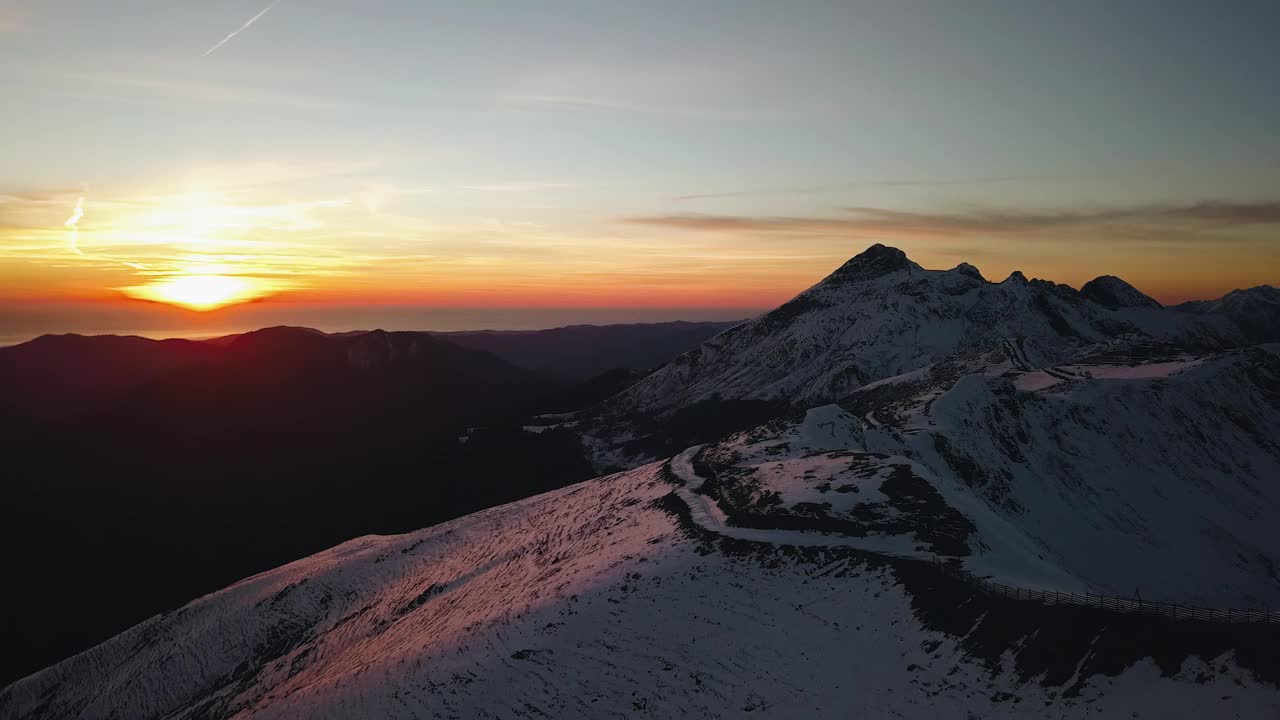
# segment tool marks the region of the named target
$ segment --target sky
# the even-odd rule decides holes
[[[1273,2],[941,2],[570,1],[286,0],[152,1],[0,0],[0,341],[59,331],[178,333],[280,319],[319,327],[540,326],[586,321],[740,317],[780,304],[874,242],[898,246],[927,268],[970,262],[995,281],[1015,270],[1077,286],[1100,274],[1117,274],[1165,303],[1219,296],[1232,289],[1280,282],[1280,6]]]

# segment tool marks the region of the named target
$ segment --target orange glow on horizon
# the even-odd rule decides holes
[[[270,284],[258,278],[221,275],[185,275],[167,278],[145,285],[120,288],[121,292],[132,298],[173,305],[201,312],[206,312],[231,305],[252,301],[268,296],[274,291]]]
[[[52,193],[47,196],[0,198],[13,220],[0,231],[0,301],[31,306],[49,302],[148,303],[207,314],[249,303],[318,307],[539,308],[765,309],[778,306],[821,279],[878,239],[821,232],[772,234],[769,223],[743,230],[636,227],[607,219],[574,224],[436,219],[430,209],[409,206],[419,192],[391,194],[401,206],[365,207],[357,190],[296,194],[256,180],[252,169],[234,173],[242,188],[214,178],[188,184],[181,192]],[[1219,297],[1231,290],[1274,281],[1277,250],[1243,230],[1221,239],[1225,251],[1208,266],[1195,243],[1142,246],[1099,244],[1089,253],[1072,243],[1043,231],[1036,242],[1010,243],[1006,237],[979,238],[961,227],[964,247],[918,238],[894,242],[924,268],[947,269],[962,261],[976,263],[987,278],[997,283],[1014,270],[1078,288],[1100,273],[1117,275],[1163,303]]]

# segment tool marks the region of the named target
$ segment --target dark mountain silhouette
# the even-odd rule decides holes
[[[486,351],[518,367],[542,373],[562,385],[585,381],[615,369],[651,371],[736,323],[734,322],[682,322],[587,326],[583,325],[535,331],[411,332],[358,331],[328,335],[309,328],[273,328],[199,341],[179,339],[155,340],[133,336],[44,335],[26,343],[0,349],[0,423],[16,424],[61,419],[105,408],[148,380],[212,357],[218,349],[240,343],[240,352],[249,353],[253,347],[268,349],[285,337],[287,342],[312,343],[298,347],[324,348],[315,342],[325,338],[350,340],[369,335],[350,349],[354,356],[375,358],[375,346],[391,335],[398,339],[392,347],[411,347],[410,337],[424,338],[416,347],[426,347],[435,336],[455,346]],[[461,361],[455,369],[467,367]]]
[[[103,408],[143,382],[164,373],[207,358],[211,352],[208,344],[186,340],[154,340],[130,336],[47,335],[20,345],[0,349],[0,409],[10,417],[39,420],[57,419]]]
[[[10,679],[89,646],[149,616],[248,575],[362,534],[406,531],[591,476],[576,439],[566,433],[525,434],[520,427],[530,413],[598,401],[633,376],[629,369],[581,387],[429,333],[377,331],[331,335],[304,328],[278,327],[203,342],[117,337],[50,336],[0,351],[6,429],[0,447],[6,459],[2,570],[31,591],[13,599],[9,609],[25,622],[6,624],[0,679]],[[610,334],[643,343],[647,331],[631,326]],[[538,342],[544,358],[554,355],[555,337]],[[585,348],[574,340],[568,354],[585,358]],[[667,343],[672,332],[663,331],[655,344]]]
[[[483,331],[439,333],[442,337],[463,346],[486,350],[516,365],[571,380],[585,380],[615,368],[654,369],[739,322],[690,322],[678,321],[652,324],[625,324],[602,326],[579,325],[538,331]]]
[[[1124,308],[1160,308],[1160,303],[1146,295],[1118,277],[1108,275],[1098,277],[1082,286],[1080,290],[1081,295],[1086,298],[1113,310]]]
[[[594,406],[622,392],[647,376],[650,371],[620,367],[611,369],[568,387],[549,396],[539,404],[546,413],[569,413]]]

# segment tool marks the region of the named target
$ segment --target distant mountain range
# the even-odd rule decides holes
[[[516,365],[555,377],[575,381],[584,380],[617,368],[656,369],[682,353],[694,348],[707,339],[742,322],[695,322],[677,321],[651,324],[627,324],[600,326],[582,325],[535,331],[483,331],[436,333],[440,337],[463,346],[488,351]]]
[[[0,632],[0,678],[12,678],[79,650],[152,615],[250,574],[364,533],[405,531],[589,477],[591,472],[575,438],[564,433],[527,434],[520,429],[536,413],[581,409],[621,390],[647,373],[648,365],[618,368],[591,378],[584,375],[616,359],[618,347],[632,347],[643,362],[660,364],[718,331],[722,324],[669,323],[656,326],[584,327],[514,334],[497,355],[433,333],[372,331],[329,335],[305,328],[279,327],[204,341],[105,336],[48,336],[0,350],[0,449],[5,459],[0,535],[4,576],[38,590],[9,603],[28,622],[7,624]],[[560,373],[546,371],[558,348],[567,360]],[[85,606],[79,593],[93,586],[94,601]],[[502,340],[506,333],[483,333],[487,340]]]
[[[652,370],[737,322],[677,322],[596,326],[584,325],[533,331],[413,332],[355,331],[328,335],[308,328],[274,328],[204,340],[154,340],[133,336],[46,335],[16,346],[0,348],[0,398],[5,414],[39,420],[63,418],[105,407],[148,380],[186,366],[219,359],[221,349],[247,338],[259,345],[267,341],[261,336],[287,336],[283,343],[323,337],[336,341],[328,345],[311,343],[310,348],[332,348],[355,341],[354,353],[361,352],[358,338],[365,335],[394,337],[398,343],[414,342],[429,343],[432,337],[447,341],[433,348],[461,347],[485,351],[515,366],[545,376],[540,384],[567,386],[619,368]]]
[[[398,536],[366,536],[243,580],[146,622],[0,691],[0,714],[49,717],[1044,717],[1267,717],[1280,713],[1280,625],[1246,614],[1280,610],[1280,484],[1280,292],[1270,286],[1236,291],[1217,301],[1165,308],[1117,278],[1104,276],[1077,289],[1016,274],[995,284],[967,263],[947,271],[925,270],[894,248],[876,245],[778,309],[714,335],[652,373],[620,373],[620,392],[589,408],[538,416],[517,432],[465,434],[474,454],[444,456],[450,475],[493,474],[493,456],[507,457],[507,484],[526,488],[544,467],[533,452],[541,442],[567,442],[605,476]],[[374,335],[358,356],[392,373],[378,391],[397,387],[411,341]],[[287,411],[268,403],[257,412],[285,422],[252,429],[270,440],[322,410]],[[364,458],[341,471],[374,483],[388,471]],[[288,514],[297,498],[320,489],[299,485],[277,505]],[[1199,608],[1201,620],[1169,619],[1173,606]],[[341,439],[287,445],[327,453]],[[286,350],[270,346],[251,363],[269,365]],[[200,439],[216,449],[218,421]],[[425,389],[402,407],[424,406]],[[333,382],[321,374],[298,387]],[[166,417],[149,435],[181,421]]]

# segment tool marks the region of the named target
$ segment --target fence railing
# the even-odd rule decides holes
[[[940,563],[934,563],[945,572],[973,584],[989,595],[1017,601],[1033,602],[1045,605],[1067,605],[1093,608],[1116,612],[1152,615],[1178,620],[1190,620],[1219,623],[1263,623],[1280,624],[1280,611],[1225,608],[1209,608],[1162,602],[1143,601],[1139,599],[1089,593],[1080,593],[1033,589],[1008,585],[972,575],[964,570]]]

